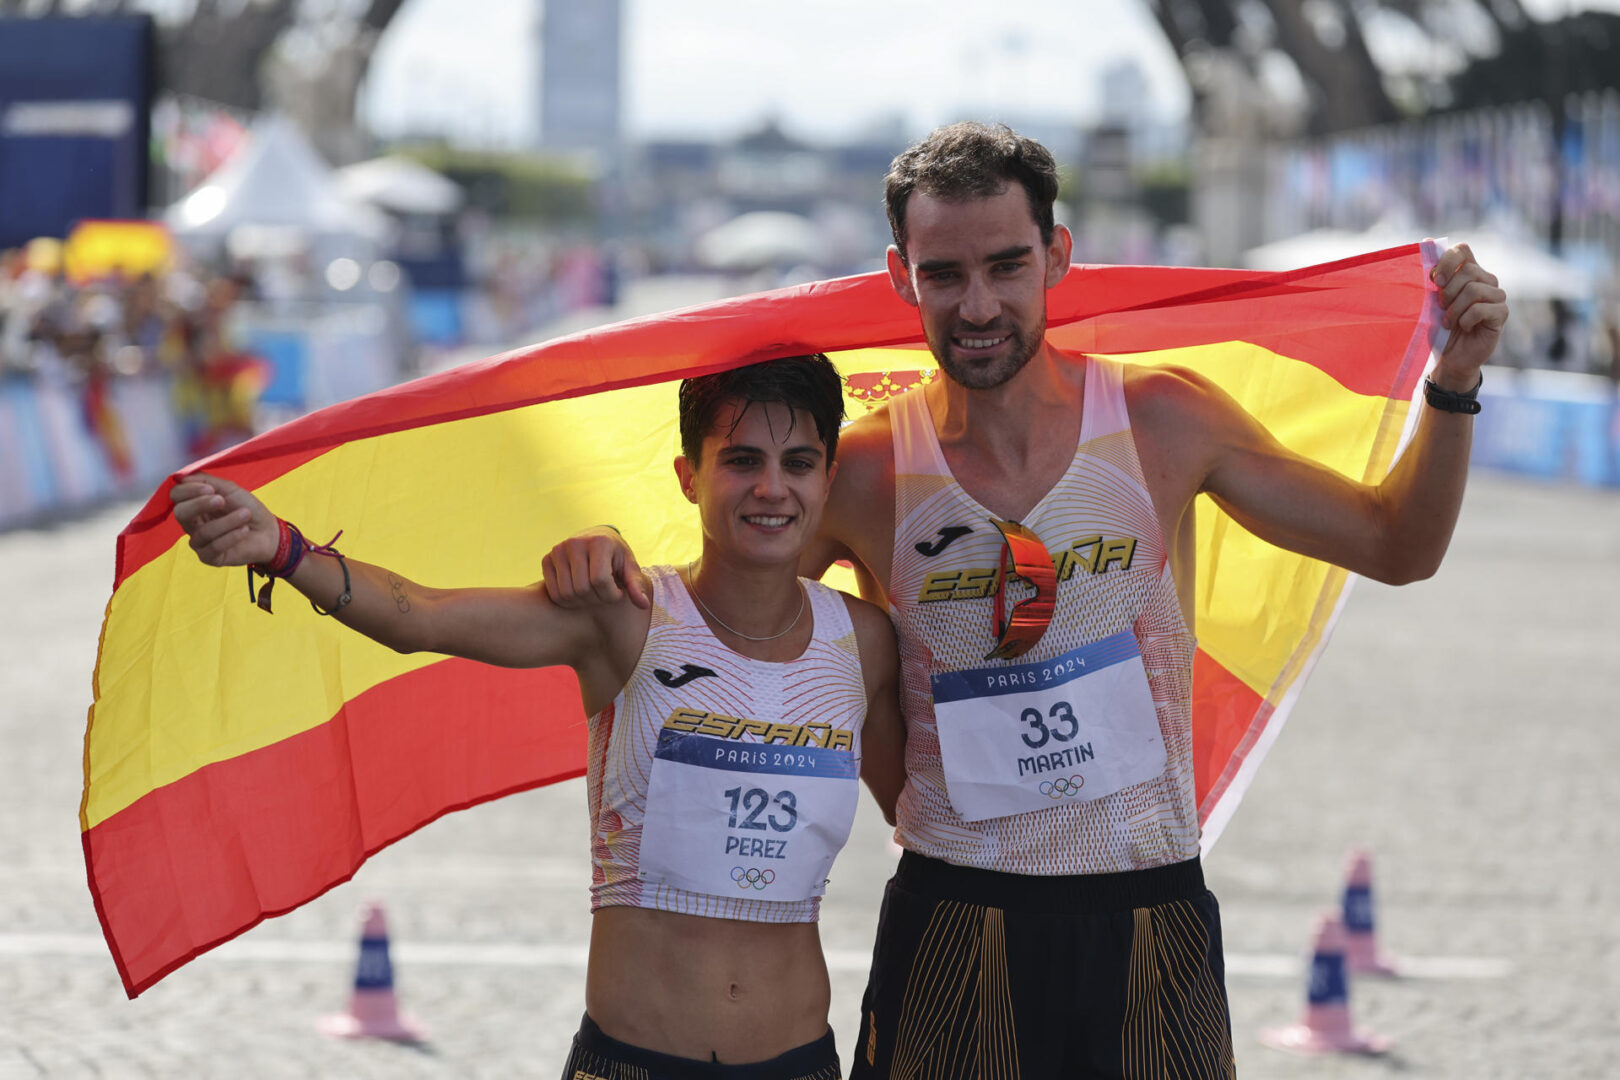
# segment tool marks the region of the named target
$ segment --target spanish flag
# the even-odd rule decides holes
[[[585,772],[584,714],[569,670],[513,671],[435,655],[399,655],[293,602],[269,617],[250,603],[243,575],[201,565],[172,517],[166,483],[120,534],[89,712],[81,822],[90,889],[124,987],[132,997],[202,952],[347,880],[369,856],[447,812]],[[308,415],[199,463],[249,489],[316,540],[343,530],[345,550],[434,586],[532,583],[552,542],[595,523],[613,522],[645,562],[685,560],[699,551],[698,527],[673,477],[677,379],[779,356],[824,350],[846,375],[852,416],[935,376],[917,319],[880,273],[818,283],[626,322],[473,363]],[[1048,297],[1049,340],[1062,350],[1193,366],[1213,376],[1292,448],[1368,482],[1384,477],[1405,440],[1419,381],[1429,363],[1441,313],[1428,277],[1441,248],[1430,242],[1292,272],[1078,266]],[[1323,647],[1351,580],[1344,571],[1268,547],[1201,498],[1194,711],[1197,790],[1207,843],[1225,823]]]

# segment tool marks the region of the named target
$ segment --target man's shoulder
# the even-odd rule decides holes
[[[882,456],[892,452],[892,441],[890,403],[884,403],[851,421],[840,433],[838,459],[843,462],[846,451],[854,455],[869,456],[876,454]]]
[[[1228,395],[1209,377],[1190,368],[1173,365],[1125,364],[1124,368],[1123,389],[1133,426],[1152,428],[1165,432],[1187,431],[1187,425],[1207,423],[1223,412],[1230,402]]]
[[[1206,398],[1213,384],[1207,377],[1186,366],[1167,364],[1124,363],[1122,367],[1124,388],[1128,402],[1133,407],[1140,403],[1145,407],[1172,408],[1194,405]]]
[[[836,456],[838,470],[823,514],[817,544],[809,561],[817,572],[836,559],[853,556],[867,563],[878,557],[892,516],[887,511],[893,496],[893,448],[885,410],[881,408],[851,423],[841,434]]]
[[[888,405],[883,405],[850,423],[840,434],[836,458],[839,469],[839,478],[834,488],[834,497],[852,489],[871,493],[888,477],[892,475],[893,445]]]

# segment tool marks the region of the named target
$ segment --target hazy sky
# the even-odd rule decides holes
[[[1135,59],[1149,78],[1154,111],[1170,117],[1184,113],[1188,96],[1176,60],[1140,0],[676,0],[626,0],[626,123],[631,135],[727,135],[754,128],[767,114],[779,117],[791,132],[819,139],[845,136],[899,115],[910,133],[968,113],[983,118],[1079,121],[1096,115],[1098,73],[1123,58]],[[536,113],[538,50],[534,31],[540,0],[408,0],[377,51],[366,101],[367,115],[384,136],[411,130],[451,131],[471,141],[526,141]]]

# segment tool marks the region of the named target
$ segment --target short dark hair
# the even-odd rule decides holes
[[[890,225],[902,262],[906,261],[906,207],[911,196],[918,192],[946,200],[994,196],[1012,181],[1023,187],[1044,245],[1050,245],[1055,227],[1053,208],[1059,188],[1057,168],[1051,153],[1036,140],[1020,135],[1005,124],[988,125],[969,121],[941,127],[894,159],[885,180],[885,200]]]
[[[704,438],[714,426],[721,408],[727,401],[785,405],[791,410],[805,409],[815,421],[817,434],[825,446],[827,467],[832,462],[845,413],[842,380],[826,354],[815,353],[760,362],[709,375],[682,380],[679,391],[679,427],[683,454],[694,464],[698,463]]]

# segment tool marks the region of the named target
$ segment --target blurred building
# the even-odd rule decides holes
[[[621,143],[623,106],[622,93],[623,21],[622,0],[547,0],[539,24],[541,68],[539,145],[543,150],[590,153],[605,167],[616,160]]]
[[[890,238],[881,197],[882,182],[892,160],[907,144],[902,135],[883,132],[838,145],[818,145],[796,138],[772,121],[725,143],[696,140],[650,140],[629,148],[623,171],[625,232],[642,239],[656,265],[678,268],[690,259],[695,238],[742,215],[761,212],[793,215],[812,223],[825,242],[820,269],[833,274],[874,267]]]
[[[1071,158],[1059,157],[1060,166],[1074,162],[1073,217],[1068,223],[1075,238],[1075,261],[1138,264],[1195,261],[1188,247],[1188,187],[1186,164],[1188,133],[1183,121],[1160,118],[1153,102],[1150,82],[1142,66],[1130,58],[1107,65],[1096,77],[1100,107],[1097,124],[1076,134],[1079,142]]]

